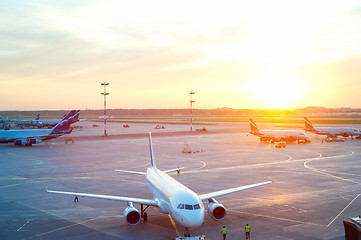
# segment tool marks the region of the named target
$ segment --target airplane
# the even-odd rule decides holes
[[[37,120],[33,121],[33,124],[31,125],[34,125],[39,128],[43,128],[46,127],[50,128],[55,126],[62,120],[54,119],[48,119],[46,120],[38,118]]]
[[[110,112],[108,115],[100,116],[99,119],[104,120],[111,118],[110,117]]]
[[[154,197],[150,199],[94,194],[73,192],[53,191],[46,189],[48,193],[62,194],[76,196],[88,197],[128,202],[128,206],[124,211],[124,217],[126,222],[130,225],[137,225],[142,218],[147,222],[147,213],[144,211],[150,206],[158,207],[160,212],[170,215],[176,222],[185,227],[187,235],[189,227],[198,227],[204,222],[205,208],[202,201],[208,200],[208,214],[215,220],[219,221],[225,218],[226,212],[226,208],[215,200],[215,198],[228,194],[256,187],[271,183],[271,180],[259,183],[238,187],[213,192],[199,195],[170,176],[166,173],[179,170],[179,168],[163,171],[159,170],[156,166],[154,157],[151,136],[149,132],[150,160],[151,166],[144,172],[139,172],[116,170],[131,173],[145,175],[145,182],[147,187]],[[141,211],[134,207],[133,203],[141,204]],[[142,207],[146,204],[146,208]]]
[[[30,127],[45,128],[43,127],[51,128],[57,125],[61,120],[62,119],[48,120],[40,120],[40,114],[38,114],[35,119],[31,120],[22,120],[4,119],[0,120],[2,123],[7,124],[15,124],[19,126],[26,127]],[[65,116],[64,114],[63,118]]]
[[[319,135],[326,135],[331,138],[335,138],[336,136],[351,137],[351,138],[354,136],[360,136],[361,134],[361,132],[358,130],[354,128],[336,127],[320,127],[314,128],[312,124],[308,119],[307,117],[304,117],[305,126],[305,130]]]
[[[72,110],[65,116],[63,118],[54,128],[50,129],[34,129],[18,130],[20,129],[14,130],[0,130],[0,143],[8,143],[12,142],[16,145],[20,146],[21,145],[30,146],[33,144],[40,143],[43,141],[55,138],[60,136],[64,134],[70,134],[73,128],[69,128],[71,124],[77,122],[79,116],[80,110]]]
[[[302,141],[307,142],[311,142],[310,141],[305,133],[301,131],[289,130],[260,130],[257,126],[252,119],[249,119],[250,125],[251,130],[250,133],[256,136],[259,136],[261,142],[269,142],[267,141],[274,142],[284,141],[288,142],[295,141],[301,142]]]

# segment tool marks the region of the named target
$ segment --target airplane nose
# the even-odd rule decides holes
[[[202,225],[204,218],[204,210],[199,211],[201,212],[195,212],[187,216],[189,217],[185,218],[187,219],[184,223],[184,225],[188,225],[185,227],[198,227]]]

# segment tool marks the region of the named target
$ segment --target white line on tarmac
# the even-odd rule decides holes
[[[44,235],[55,232],[61,230],[73,227],[77,225],[82,225],[84,223],[95,220],[101,218],[108,217],[110,216],[101,216],[94,218],[90,219],[77,223],[73,224],[63,227],[52,230],[44,233],[38,234],[28,238],[27,238],[23,240],[31,239],[43,236]]]
[[[329,227],[341,214],[354,202],[361,194],[359,194],[344,208],[328,225],[326,226]]]
[[[313,167],[307,166],[308,162],[312,161],[321,160],[325,160],[335,158],[339,158],[351,156],[355,153],[352,151],[350,151],[350,154],[339,155],[335,156],[323,157],[322,156],[317,158],[312,159],[308,159],[308,160],[304,162],[304,167],[309,170],[315,172],[319,173],[319,174],[328,176],[341,180],[351,182],[357,184],[361,184],[360,182],[354,181],[350,179],[345,178],[330,174],[325,170],[317,169]]]
[[[23,226],[16,230],[19,231],[27,224],[28,224],[30,220],[29,220],[24,224],[23,225]]]
[[[230,211],[243,214],[247,214],[249,215],[261,217],[274,219],[284,221],[293,222],[302,224],[306,224],[315,226],[326,227],[326,225],[323,225],[310,222],[306,222],[295,220],[283,218],[270,216],[265,215],[261,214],[256,214],[240,211],[232,210],[228,210]]]

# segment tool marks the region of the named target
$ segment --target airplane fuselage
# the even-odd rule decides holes
[[[14,139],[21,139],[34,138],[48,136],[51,132],[53,130],[49,129],[40,129],[38,130],[31,129],[27,130],[0,130],[0,143],[5,143],[14,141]]]
[[[260,130],[257,132],[251,131],[250,133],[260,137],[268,138],[273,139],[278,139],[286,141],[290,141],[305,140],[308,138],[303,132],[299,131],[279,130]]]
[[[163,213],[167,213],[171,215],[174,220],[183,226],[188,227],[199,227],[203,223],[205,212],[204,206],[198,195],[194,192],[167,174],[157,169],[152,168],[148,168],[146,174],[146,185],[149,190],[153,195],[153,199],[159,203],[159,210]]]
[[[339,136],[348,137],[357,136],[361,135],[361,132],[358,130],[354,128],[344,128],[326,127],[318,127],[311,130],[305,129],[308,131],[312,132],[316,134],[322,135],[333,136]]]

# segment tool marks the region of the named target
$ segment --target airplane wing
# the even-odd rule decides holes
[[[174,172],[175,171],[184,169],[184,167],[179,167],[181,168],[178,168],[162,171],[166,173]]]
[[[232,193],[248,189],[272,183],[272,181],[270,180],[265,182],[260,183],[243,186],[229,189],[213,192],[205,194],[203,194],[199,195],[199,196],[202,201],[221,196]]]
[[[144,172],[131,171],[125,170],[121,170],[119,169],[114,171],[129,173],[141,175],[146,175],[146,173]]]
[[[146,173],[144,172],[140,172],[134,171],[124,170],[119,169],[115,170],[115,171],[127,173],[142,175],[146,175]],[[181,168],[177,168],[163,171],[163,172],[168,173],[173,172],[175,171],[184,169],[184,167],[179,167]]]
[[[72,192],[52,191],[51,191],[47,189],[45,190],[49,193],[52,193],[68,195],[86,197],[98,198],[102,199],[115,200],[120,201],[137,203],[142,204],[150,205],[158,207],[158,202],[153,199],[134,198],[130,197],[124,197],[108,195],[92,194],[82,193]]]

